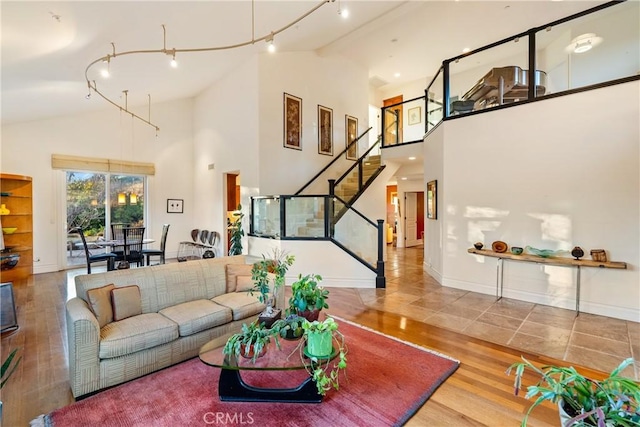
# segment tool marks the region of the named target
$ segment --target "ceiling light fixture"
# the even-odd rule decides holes
[[[171,67],[173,68],[177,68],[178,66],[178,64],[176,60],[175,53],[175,49],[172,55],[172,60],[170,62]]]
[[[144,118],[123,107],[98,90],[97,86],[94,81],[89,78],[90,71],[94,65],[106,61],[108,65],[111,59],[119,56],[145,54],[159,54],[171,55],[175,61],[175,53],[211,52],[215,51],[235,49],[255,44],[257,42],[271,40],[272,42],[274,36],[289,29],[319,9],[325,4],[334,2],[336,0],[323,0],[313,7],[308,11],[279,29],[261,37],[256,37],[254,32],[255,30],[255,0],[252,0],[252,10],[251,14],[252,26],[252,36],[250,40],[229,45],[214,46],[201,48],[175,48],[168,50],[166,47],[166,29],[164,24],[162,24],[163,32],[163,49],[151,49],[116,52],[114,43],[112,43],[112,52],[89,63],[85,70],[85,78],[91,93],[91,89],[102,98],[122,111],[143,122],[155,128],[157,133],[160,129],[158,126],[151,122],[149,104],[149,118]],[[348,11],[339,9],[339,13],[344,19],[348,15]]]
[[[407,159],[411,160],[415,160],[416,158],[417,157],[412,156]]]
[[[574,53],[578,54],[587,52],[599,44],[603,41],[603,37],[599,37],[594,33],[585,33],[573,39],[569,45],[564,49],[568,53]]]
[[[340,16],[344,19],[347,19],[349,16],[349,10],[341,7],[341,0],[338,0],[338,8],[337,12],[339,16]]]
[[[265,41],[268,45],[268,52],[273,53],[276,51],[276,47],[274,44],[274,33],[272,32],[270,36],[265,39]]]
[[[104,68],[100,72],[102,77],[104,78],[108,78],[110,75],[110,58],[108,55],[105,60],[102,62],[106,64]]]

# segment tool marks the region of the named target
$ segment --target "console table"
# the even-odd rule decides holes
[[[576,267],[577,271],[576,288],[576,315],[579,315],[580,291],[580,279],[581,267],[613,268],[616,269],[626,269],[628,265],[624,262],[614,262],[610,261],[604,262],[599,261],[568,258],[552,257],[545,258],[536,255],[526,254],[517,255],[510,253],[499,253],[491,250],[470,248],[467,252],[473,254],[484,256],[497,258],[496,281],[496,296],[499,301],[502,297],[503,289],[503,261],[507,260],[559,266]]]

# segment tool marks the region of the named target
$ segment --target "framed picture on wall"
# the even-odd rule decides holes
[[[167,199],[167,213],[183,213],[183,199]]]
[[[427,183],[427,218],[437,220],[437,180],[434,180]]]
[[[318,153],[333,156],[333,109],[319,105],[318,106]]]
[[[302,122],[302,99],[284,92],[284,147],[301,150]]]
[[[357,152],[357,143],[351,144],[356,140],[357,136],[358,128],[358,119],[349,115],[345,115],[345,138],[347,150],[346,153],[346,159],[351,160],[357,160],[358,157]]]
[[[422,107],[419,106],[412,108],[411,107],[408,111],[408,123],[409,125],[413,125],[421,123],[421,108]]]

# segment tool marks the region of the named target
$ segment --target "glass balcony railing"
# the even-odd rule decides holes
[[[577,90],[589,90],[634,79],[640,79],[640,1],[623,1],[606,3],[579,13],[507,38],[459,56],[443,61],[442,67],[436,72],[426,90],[427,98],[422,100],[426,107],[423,131],[429,133],[440,121],[543,99],[547,97],[572,93]],[[394,109],[405,115],[410,107],[399,104],[383,108],[383,147],[413,142],[405,127],[406,119],[397,119],[398,127],[390,126],[398,112],[390,111]]]

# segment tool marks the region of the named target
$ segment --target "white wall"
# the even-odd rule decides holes
[[[332,158],[318,153],[317,104],[333,109],[334,141],[334,157],[345,148],[345,114],[358,118],[358,135],[368,129],[368,95],[367,70],[342,57],[321,57],[312,52],[297,52],[295,53],[280,53],[276,55],[264,54],[259,56],[259,95],[260,187],[261,194],[293,194],[329,162]],[[302,98],[302,151],[283,147],[283,92]],[[359,153],[363,153],[362,148],[368,146],[368,138],[363,138],[363,146],[359,148]]]
[[[195,100],[194,115],[194,157],[193,181],[194,193],[198,195],[197,210],[194,220],[193,228],[208,228],[226,235],[226,173],[239,173],[241,185],[241,202],[245,216],[242,227],[247,232],[249,228],[250,197],[259,193],[259,171],[260,167],[259,154],[258,60],[253,57],[202,93]],[[242,246],[246,254],[246,238]],[[208,168],[213,163],[213,169]]]
[[[442,284],[443,265],[442,262],[444,251],[444,226],[446,215],[443,200],[446,193],[446,183],[444,179],[445,163],[444,152],[445,130],[449,123],[440,123],[428,136],[425,140],[424,145],[424,179],[423,186],[425,193],[425,218],[424,267],[427,272]],[[426,218],[426,188],[427,182],[437,180],[436,187],[436,220]]]
[[[581,307],[583,311],[636,321],[640,320],[640,277],[638,273],[640,262],[640,132],[638,128],[640,83],[636,81],[624,84],[445,122],[443,139],[426,145],[436,156],[439,149],[443,150],[444,166],[438,181],[439,222],[443,235],[442,285],[492,294],[495,290],[495,259],[471,255],[465,251],[476,241],[482,241],[488,248],[494,240],[502,240],[513,246],[569,250],[577,244],[587,252],[595,248],[606,248],[610,260],[628,262],[627,270],[583,268]],[[575,308],[575,289],[576,273],[574,268],[535,265],[531,263],[505,262],[504,296],[571,309]],[[425,181],[434,178],[425,169]],[[427,231],[433,231],[434,225],[430,224]]]
[[[194,213],[194,201],[192,183],[192,99],[185,99],[171,102],[152,105],[153,120],[163,125],[156,139],[154,129],[137,121],[133,121],[130,116],[108,106],[101,112],[7,125],[2,127],[1,168],[3,172],[26,175],[33,177],[33,199],[34,273],[57,271],[61,268],[66,252],[66,216],[63,196],[65,184],[65,172],[51,170],[51,154],[57,154],[131,160],[155,163],[157,175],[149,177],[146,198],[149,202],[146,222],[151,225],[145,234],[159,241],[163,223],[171,223],[167,244],[167,256],[175,256],[179,241],[188,239]],[[166,198],[184,199],[184,214],[166,214]],[[97,98],[90,102],[102,102]]]

